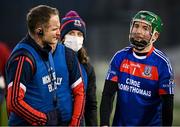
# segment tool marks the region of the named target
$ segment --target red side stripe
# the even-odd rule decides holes
[[[85,103],[86,96],[85,95],[87,94],[84,94],[83,105],[82,103],[82,108],[79,119],[78,122],[79,120],[78,125],[79,126],[84,113]],[[84,84],[83,85],[84,87]],[[84,89],[84,88],[83,87],[83,89]],[[84,92],[85,92],[85,91],[84,90]]]
[[[12,96],[11,97],[12,93],[11,95],[12,92],[12,86],[8,88],[7,98],[6,98],[7,100],[7,104],[8,114],[15,109],[13,109],[14,107],[15,106],[11,106],[11,101],[10,103]],[[24,95],[24,91],[25,90],[21,89],[21,94]],[[27,122],[31,123],[30,119],[28,119],[29,121]]]
[[[38,121],[38,120],[43,118],[39,117],[38,119],[38,116],[35,116],[39,113],[35,111],[33,111],[33,110],[28,104],[23,101],[18,101],[16,102],[20,105],[17,106],[22,106],[20,107],[26,111],[23,112],[27,112],[27,114],[31,115],[32,118],[34,115],[34,120],[32,121]],[[22,66],[19,71],[19,75],[17,85],[19,84],[20,86],[20,81],[19,83],[20,79],[20,75],[22,70]],[[18,87],[18,94],[17,92],[19,98],[19,92],[20,94],[19,90],[20,92],[19,88],[21,87]],[[22,60],[23,58],[23,62],[21,63],[24,63],[25,59],[23,56]]]
[[[85,98],[86,98],[85,94],[84,94],[83,102],[81,110],[80,115],[78,119],[77,125],[79,126],[81,121],[81,119],[84,113],[85,102]],[[82,82],[79,84],[81,87],[81,84],[83,88],[82,88],[84,92],[85,93],[85,89],[84,86],[85,86],[82,72],[81,67],[79,62],[78,61],[79,71],[80,69],[80,74],[82,78]],[[80,98],[80,97],[77,99],[76,98],[77,102]],[[76,109],[75,106],[74,109]],[[79,107],[78,105],[77,107]],[[75,88],[76,88],[76,87],[75,86]],[[75,90],[74,89],[74,91],[75,91]],[[74,100],[74,102],[75,102],[75,101]]]
[[[16,105],[16,98],[17,100],[16,96],[16,93],[17,89],[16,91],[17,87],[16,88],[15,83],[17,79],[18,78],[16,78],[19,72],[18,70],[19,70],[21,65],[22,59],[22,57],[18,58],[20,57],[16,58],[16,60],[19,60],[16,72],[14,81],[12,87],[12,95],[13,95],[11,99],[12,105],[12,107],[16,109],[17,111],[21,112],[21,110],[19,111]],[[13,102],[13,100],[14,100],[14,101]],[[30,116],[30,118],[31,118],[31,117]]]
[[[15,101],[12,101],[12,105],[15,105],[12,107],[16,109],[16,111],[17,111],[25,117],[29,117],[25,119],[28,120],[26,119],[33,121],[34,121],[32,117],[33,116],[27,116],[29,115],[31,115],[27,113],[26,115],[26,111],[24,111],[25,109],[24,110],[22,106],[22,109],[20,104],[19,106],[17,99],[20,85],[20,81],[18,85],[18,80],[20,80],[21,73],[24,60],[24,56],[20,56],[17,69],[16,72],[15,78],[13,84],[13,100]]]
[[[22,100],[21,104],[18,102],[20,101],[16,101],[20,104],[18,105],[21,106],[23,109],[24,107],[25,112],[26,110],[29,115],[31,114],[31,117],[35,117],[33,118],[37,120],[35,121],[40,121],[38,120],[43,118],[37,116],[37,114],[40,114],[38,112],[31,108],[28,104],[23,101]],[[22,70],[22,68],[21,66],[19,73],[19,75],[17,85],[19,84],[20,86],[20,78]],[[22,66],[25,60],[25,57],[21,58],[23,59],[22,64]],[[17,93],[19,98],[19,90],[20,92],[19,88],[21,87],[18,87],[18,92]],[[45,121],[46,123],[46,120]]]
[[[46,121],[46,116],[42,116],[40,113],[41,116],[37,117],[39,116],[35,116],[37,115],[36,112],[33,111],[32,113],[32,109],[33,110],[28,104],[23,101],[23,100],[19,102],[20,101],[15,101],[18,99],[15,97],[19,97],[20,85],[19,87],[20,83],[20,78],[22,70],[22,67],[25,60],[25,58],[26,57],[22,56],[20,58],[16,72],[16,73],[13,86],[13,95],[12,99],[14,100],[11,100],[13,106],[16,110],[18,112],[26,118],[26,120],[32,124],[37,121],[42,120],[43,123],[47,122]],[[38,111],[37,113],[39,114]],[[27,110],[28,109],[30,110]]]
[[[34,74],[35,68],[34,70],[33,62],[27,57],[26,56],[25,61],[27,61],[31,66],[32,71]]]
[[[14,61],[21,59],[18,57],[14,59],[16,60]]]
[[[19,89],[15,92],[18,92],[16,94],[19,98],[19,93],[20,89],[19,91],[20,87],[20,78],[23,67],[23,64],[25,60],[25,58],[23,55],[22,60],[19,72],[17,81],[16,85],[17,85],[16,89],[17,88]],[[29,107],[24,108],[25,106],[24,104],[23,106],[18,102],[20,101],[14,101],[17,102],[17,106],[20,106],[19,109],[20,107],[25,110],[24,113],[25,116],[29,114],[29,115],[32,114],[31,116],[33,121],[33,118],[38,120],[38,118],[36,118],[36,116],[31,113],[31,112],[27,110],[28,108]],[[26,111],[27,114],[25,114]],[[28,114],[28,112],[29,112],[29,113]]]
[[[85,96],[84,85],[82,81],[81,83],[74,88],[73,89],[73,93],[75,98],[74,101],[74,107],[73,114],[74,118],[75,118],[79,121],[75,122],[77,121],[71,121],[73,125],[73,127],[75,123],[77,127],[78,126],[80,125],[80,121],[82,117],[84,112],[85,100]],[[82,104],[82,105],[79,104],[83,103]]]
[[[17,77],[18,71],[20,67],[21,59],[20,59],[21,57],[19,58],[20,57],[16,58],[16,61],[18,58],[19,62],[18,62],[18,66],[17,66],[16,74],[15,74],[15,78],[12,86],[12,97],[11,97],[11,104],[14,105],[14,101],[13,100],[15,100],[15,98],[16,96],[15,96],[16,95],[15,92],[16,90],[15,90],[16,87],[15,86],[14,84],[15,84],[16,81],[16,77]],[[13,106],[13,107],[16,107],[16,106]],[[19,59],[20,59],[20,60]]]

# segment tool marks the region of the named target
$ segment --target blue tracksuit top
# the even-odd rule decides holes
[[[17,44],[12,53],[20,49],[25,49],[34,57],[36,66],[36,71],[31,82],[27,84],[23,84],[26,86],[26,92],[24,100],[31,106],[36,109],[42,112],[46,113],[54,109],[55,108],[53,104],[53,93],[50,88],[51,87],[53,88],[51,81],[55,80],[55,77],[51,79],[49,76],[50,70],[52,74],[52,75],[56,75],[54,70],[52,56],[50,52],[49,55],[48,61],[43,61],[40,55],[36,52],[34,48],[30,47],[32,46],[22,42],[18,44]],[[20,123],[23,125],[28,125],[25,120],[24,120],[14,113],[12,111],[9,115],[9,124],[10,126],[12,122],[13,125]],[[49,69],[49,73],[48,71]]]
[[[56,91],[58,101],[57,102],[58,109],[60,110],[59,114],[61,121],[70,121],[72,116],[72,106],[73,108],[72,99],[72,93],[70,84],[69,79],[69,74],[67,65],[66,60],[65,49],[64,45],[63,45],[59,43],[56,48],[53,54],[54,66],[55,66],[56,74],[56,82],[58,89]]]

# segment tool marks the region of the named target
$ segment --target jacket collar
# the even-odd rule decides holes
[[[48,58],[49,54],[48,54],[51,50],[52,49],[50,45],[46,44],[48,45],[44,45],[46,46],[42,48],[43,47],[39,47],[41,46],[39,45],[35,42],[36,41],[32,39],[29,34],[27,35],[26,36],[26,37],[22,39],[23,40],[19,43],[25,43],[31,45],[38,53],[43,59],[48,60]]]

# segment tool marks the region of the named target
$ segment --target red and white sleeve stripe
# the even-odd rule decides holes
[[[72,88],[74,100],[73,110],[73,114],[72,119],[70,123],[70,126],[78,126],[80,125],[80,121],[82,117],[84,112],[85,100],[85,95],[84,86],[81,76],[76,82],[72,84]]]
[[[29,62],[29,59],[25,56],[21,56],[16,59],[17,61],[18,59],[18,64],[16,70],[15,76],[13,82],[9,83],[8,87],[7,98],[7,102],[8,112],[12,112],[11,111],[15,112],[15,113],[23,118],[32,125],[45,125],[47,118],[45,114],[35,109],[28,104],[23,100],[25,96],[26,91],[26,87],[20,82],[20,78],[22,74],[23,67],[24,61]]]

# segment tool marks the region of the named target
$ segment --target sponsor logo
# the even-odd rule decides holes
[[[140,68],[142,67],[138,64],[132,63],[131,62],[130,66]]]
[[[141,95],[149,97],[151,97],[152,91],[151,91],[147,89],[142,89],[141,86],[141,82],[130,78],[126,78],[126,79],[125,83],[119,83],[118,86],[119,90],[120,90],[132,93]]]

